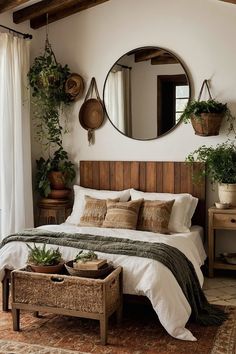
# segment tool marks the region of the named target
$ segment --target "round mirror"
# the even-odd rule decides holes
[[[129,52],[117,60],[108,73],[104,84],[103,97],[105,107],[107,115],[113,125],[117,129],[123,134],[133,139],[146,140],[155,139],[174,129],[179,122],[181,114],[189,100],[190,96],[190,85],[188,76],[186,71],[178,58],[170,52],[162,48],[154,47],[142,47]]]

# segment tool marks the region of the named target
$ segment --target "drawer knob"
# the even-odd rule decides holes
[[[236,220],[235,219],[231,219],[231,222],[234,223],[236,222]]]

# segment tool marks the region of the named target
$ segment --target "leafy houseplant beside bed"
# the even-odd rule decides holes
[[[228,203],[232,205],[232,206],[236,206],[236,146],[234,142],[228,141],[223,143],[219,144],[215,147],[203,145],[196,150],[191,153],[187,156],[186,161],[191,163],[196,162],[201,162],[205,163],[205,172],[202,172],[208,176],[209,176],[211,183],[218,183],[219,199],[221,203]]]

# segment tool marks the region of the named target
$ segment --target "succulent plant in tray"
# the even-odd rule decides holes
[[[63,263],[62,255],[59,249],[60,248],[54,249],[50,248],[46,249],[46,243],[44,243],[43,246],[38,246],[34,245],[33,247],[28,244],[27,245],[28,249],[29,247],[28,263],[33,270],[37,272],[50,273],[54,273],[59,272],[62,267],[64,262]]]
[[[89,261],[96,260],[98,257],[96,253],[90,250],[90,251],[87,252],[81,251],[76,255],[75,260],[77,262],[81,262],[85,263]]]

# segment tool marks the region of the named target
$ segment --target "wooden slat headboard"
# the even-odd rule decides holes
[[[80,185],[89,188],[109,190],[119,190],[133,188],[146,192],[186,193],[189,193],[198,198],[199,202],[193,219],[193,223],[205,227],[205,204],[206,200],[205,185],[205,180],[202,180],[202,184],[194,184],[192,179],[193,171],[194,173],[205,167],[201,164],[195,162],[192,167],[184,162],[160,162],[124,161],[80,161]]]

